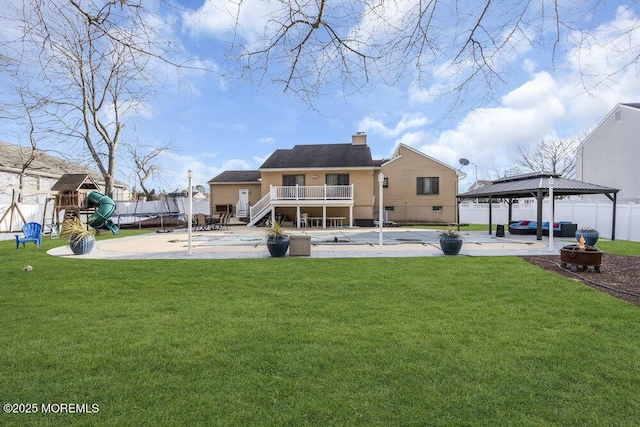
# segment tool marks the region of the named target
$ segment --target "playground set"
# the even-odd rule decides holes
[[[100,189],[90,175],[80,174],[64,174],[51,189],[58,192],[55,196],[52,227],[52,237],[55,233],[59,233],[59,219],[62,213],[64,219],[80,218],[82,213],[87,215],[86,224],[95,229],[102,229],[111,231],[114,234],[119,234],[119,229],[110,218],[112,217],[116,209],[116,204],[111,198],[95,190]]]

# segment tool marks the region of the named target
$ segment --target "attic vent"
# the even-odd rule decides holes
[[[616,111],[615,114],[615,121],[620,121],[621,119],[621,111]]]

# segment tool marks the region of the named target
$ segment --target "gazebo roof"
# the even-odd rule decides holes
[[[553,176],[553,187],[554,195],[561,196],[588,194],[604,194],[609,195],[617,193],[620,190],[612,188],[565,178],[563,178],[558,174],[541,172],[533,173],[503,178],[493,181],[492,184],[462,193],[457,195],[458,200],[493,197],[491,198],[506,198],[513,199],[531,197],[537,197],[539,192],[546,196],[549,190],[549,179]]]
[[[616,205],[616,199],[619,189],[606,187],[565,178],[553,173],[540,172],[504,178],[492,182],[492,184],[463,193],[456,196],[459,202],[465,199],[486,198],[492,198],[509,199],[509,220],[511,220],[511,199],[533,197],[538,201],[537,218],[537,239],[542,240],[542,200],[550,195],[550,179],[553,178],[553,196],[562,196],[588,194],[603,194],[613,201],[612,226],[611,240],[615,240]],[[489,203],[489,234],[491,234],[491,218],[492,204]]]

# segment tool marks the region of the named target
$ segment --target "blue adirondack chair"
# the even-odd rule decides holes
[[[16,241],[16,249],[20,248],[19,247],[20,243],[22,243],[24,248],[26,242],[34,242],[40,249],[41,245],[42,233],[42,228],[41,224],[34,222],[30,222],[25,224],[22,229],[23,233],[23,237],[21,239],[20,235],[15,235]]]

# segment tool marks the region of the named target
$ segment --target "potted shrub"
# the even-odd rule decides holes
[[[577,230],[575,234],[576,239],[579,243],[581,237],[583,237],[586,245],[591,246],[595,246],[596,243],[599,237],[599,232],[591,227],[584,227]]]
[[[272,257],[284,257],[289,247],[290,241],[289,236],[285,233],[283,227],[282,229],[281,223],[277,221],[273,221],[270,226],[267,227],[267,246],[270,253]]]
[[[68,244],[74,254],[79,255],[85,254],[91,252],[95,242],[95,238],[92,232],[88,230],[87,226],[82,222],[80,218],[66,219],[62,224],[61,237],[68,237]]]
[[[439,243],[442,250],[445,255],[457,255],[462,247],[463,240],[456,229],[451,225],[449,225],[448,229],[441,232],[438,238]]]

